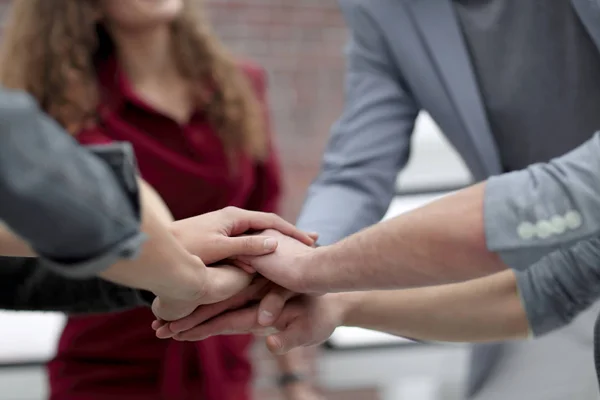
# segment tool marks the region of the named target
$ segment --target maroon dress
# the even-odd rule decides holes
[[[52,400],[98,399],[149,400],[159,399],[176,400],[200,399],[205,400],[245,400],[251,397],[251,364],[247,354],[252,338],[248,336],[226,336],[210,338],[196,343],[156,339],[150,325],[154,318],[149,309],[137,309],[117,314],[69,318],[60,340],[57,355],[48,365]],[[187,124],[183,125],[160,113],[135,95],[113,58],[98,64],[98,76],[104,99],[99,109],[101,120],[97,126],[78,135],[81,144],[98,144],[113,141],[129,141],[134,147],[142,177],[159,192],[177,220],[213,211],[230,205],[247,209],[272,212],[276,210],[280,189],[280,172],[275,152],[271,151],[267,161],[259,163],[246,156],[240,156],[233,173],[221,142],[201,111],[196,112]],[[263,70],[250,65],[242,65],[264,105],[266,118],[265,77]]]

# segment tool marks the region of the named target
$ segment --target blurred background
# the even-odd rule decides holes
[[[273,121],[285,173],[285,198],[282,211],[285,218],[293,221],[299,212],[307,187],[318,171],[322,153],[331,125],[339,116],[343,103],[344,47],[346,32],[336,0],[208,0],[207,4],[215,27],[219,35],[234,51],[258,63],[268,71],[269,95]],[[329,399],[397,400],[459,399],[466,371],[466,353],[463,346],[423,345],[362,330],[342,328],[338,330],[327,346],[310,351],[308,356],[315,366],[315,377]],[[0,313],[0,400],[36,400],[45,398],[46,384],[42,363],[51,357],[64,320],[61,315]],[[388,216],[410,209],[468,183],[470,177],[463,164],[427,115],[421,115],[416,130],[414,150],[409,166],[399,178],[399,190]],[[257,399],[274,400],[279,398],[273,384],[277,372],[273,360],[266,355],[263,344],[259,340],[253,353],[257,372]],[[0,0],[2,14],[11,0]]]

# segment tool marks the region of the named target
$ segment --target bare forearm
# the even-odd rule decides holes
[[[182,279],[187,275],[196,279],[205,274],[206,269],[200,260],[191,256],[170,232],[169,227],[172,217],[162,200],[151,187],[143,182],[140,182],[140,191],[142,203],[142,231],[146,233],[149,238],[143,245],[141,253],[137,259],[119,261],[101,273],[100,277],[119,284],[135,288],[149,290],[155,292],[164,290],[170,290],[174,281]]]
[[[351,236],[335,245],[320,248],[316,251],[307,273],[309,284],[314,291],[328,292],[413,287],[462,281],[491,274],[507,268],[497,255],[486,249],[483,215],[484,184],[480,184],[444,198],[414,211],[384,222]]]
[[[169,231],[169,225],[173,220],[172,216],[157,193],[145,182],[139,181],[142,210],[142,225],[141,230],[150,237],[143,245],[140,254],[136,259],[119,261],[100,273],[100,277],[119,284],[140,289],[151,290],[160,288],[160,283],[168,280],[169,276],[174,277],[181,272],[177,268],[187,266],[190,256]],[[15,235],[3,225],[0,228],[0,255],[16,257],[36,257],[35,253],[25,241]],[[168,270],[167,266],[175,266]]]
[[[494,341],[527,337],[528,325],[526,315],[518,295],[515,277],[513,271],[505,271],[494,275],[466,282],[423,288],[393,291],[335,294],[336,300],[344,304],[345,314],[343,325],[361,327],[386,332],[396,335],[420,340],[462,342]]]
[[[6,226],[0,223],[0,256],[19,257],[34,257],[35,253],[29,244],[9,230]]]

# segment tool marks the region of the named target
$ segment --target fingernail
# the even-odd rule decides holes
[[[274,319],[273,314],[267,311],[264,310],[259,313],[259,316],[258,321],[261,326],[268,326],[272,324]]]
[[[275,249],[277,245],[277,241],[273,238],[269,238],[264,241],[264,249],[267,250],[273,250]]]
[[[275,336],[270,336],[271,338],[272,344],[274,348],[276,351],[281,350],[283,346],[281,341],[279,337]]]

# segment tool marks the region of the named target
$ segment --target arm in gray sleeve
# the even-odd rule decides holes
[[[486,185],[484,204],[484,216],[487,248],[498,253],[506,264],[514,268],[523,269],[534,263],[547,254],[559,248],[568,248],[580,241],[600,235],[600,133],[596,133],[592,138],[573,151],[548,163],[533,165],[524,170],[490,178]]]
[[[536,337],[568,324],[579,314],[595,302],[600,296],[600,237],[594,237],[575,244],[572,248],[559,250],[548,255],[527,269],[516,271],[517,281],[522,302],[527,314],[532,331]]]
[[[61,312],[69,314],[80,314],[101,313],[121,311],[141,306],[150,306],[154,296],[146,292],[125,287],[97,278],[93,278],[82,280],[73,280],[56,274],[40,266],[40,261],[36,258],[26,258],[0,257],[0,309],[20,311],[46,311]]]
[[[319,244],[328,245],[379,221],[387,210],[394,194],[397,174],[408,160],[410,139],[419,110],[390,57],[388,46],[377,25],[360,1],[341,1],[342,10],[350,29],[351,34],[347,50],[346,92],[345,109],[342,116],[333,127],[319,175],[311,186],[297,225],[303,230],[320,232]]]
[[[96,155],[81,147],[59,125],[40,110],[34,100],[25,93],[0,90],[0,218],[18,235],[28,242],[46,261],[46,265],[58,272],[81,277],[94,275],[123,257],[135,257],[143,238],[140,232],[138,196],[132,150],[127,144],[117,145],[110,149],[95,149]]]

